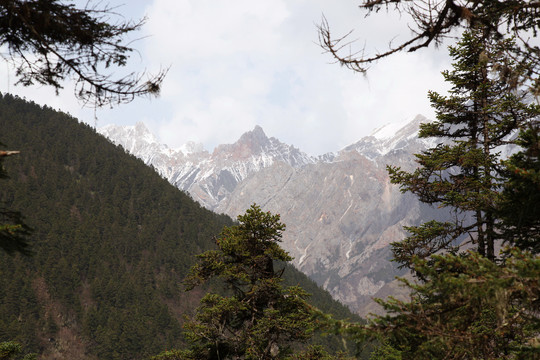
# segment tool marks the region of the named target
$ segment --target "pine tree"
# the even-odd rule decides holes
[[[185,326],[190,348],[186,351],[171,351],[158,355],[155,359],[282,359],[292,354],[294,345],[300,345],[310,339],[317,325],[317,319],[322,315],[306,302],[308,294],[298,286],[285,288],[281,285],[283,269],[279,264],[292,259],[279,245],[285,226],[279,222],[279,216],[264,212],[254,204],[245,214],[238,217],[239,225],[225,228],[216,240],[217,250],[207,251],[199,256],[199,263],[193,267],[185,281],[188,291],[214,278],[220,279],[226,284],[225,295],[209,293],[204,296],[194,318],[188,321]],[[308,348],[300,357],[313,358],[316,354],[330,358],[322,348]]]
[[[520,91],[515,81],[524,69],[506,56],[508,48],[514,46],[511,41],[494,39],[477,30],[465,32],[461,41],[454,47],[450,47],[450,53],[455,60],[452,71],[442,72],[445,79],[453,85],[448,97],[432,92],[428,94],[437,114],[437,121],[421,125],[420,137],[436,137],[441,142],[435,147],[416,155],[419,166],[412,174],[391,166],[388,168],[392,182],[400,185],[402,192],[409,191],[418,196],[420,201],[440,207],[451,208],[455,219],[450,222],[431,221],[421,225],[406,228],[412,234],[403,241],[392,243],[395,259],[404,266],[410,266],[414,257],[426,258],[441,251],[459,252],[461,248],[472,243],[477,252],[491,260],[496,258],[495,245],[500,236],[497,231],[497,210],[499,194],[507,180],[500,162],[501,145],[511,144],[518,130],[538,121],[540,107],[526,103],[527,92]]]
[[[359,51],[351,50],[351,32],[341,37],[332,37],[328,23],[324,17],[319,29],[319,41],[324,50],[333,56],[336,62],[356,72],[364,73],[368,71],[369,65],[399,52],[414,52],[427,47],[440,45],[448,38],[454,39],[456,31],[481,28],[485,35],[498,39],[514,39],[517,45],[507,49],[507,55],[528,69],[521,77],[514,79],[522,83],[528,83],[536,94],[540,94],[540,48],[537,41],[540,24],[539,18],[540,2],[535,0],[488,1],[482,0],[423,0],[419,1],[401,0],[359,0],[359,7],[367,16],[389,12],[396,12],[409,15],[402,17],[411,31],[410,36],[397,40],[393,39],[389,41],[389,48],[385,51],[377,51],[371,54],[365,47]]]
[[[540,309],[540,258],[515,249],[504,265],[499,265],[474,252],[457,255],[434,255],[432,261],[415,259],[415,270],[422,274],[426,281],[419,283],[402,280],[411,291],[411,301],[406,302],[391,298],[386,301],[378,300],[388,314],[374,319],[367,328],[369,335],[385,336],[385,354],[391,354],[398,359],[536,359],[540,354],[540,348],[537,340],[540,335],[540,320],[538,316]]]
[[[504,162],[508,179],[503,190],[498,213],[502,221],[499,227],[502,236],[506,241],[516,244],[519,248],[529,250],[535,254],[540,254],[540,123],[535,122],[521,132],[517,143],[522,146],[523,150],[515,154]]]
[[[79,8],[70,2],[59,0],[36,0],[32,1],[18,0],[1,0],[0,5],[0,44],[4,49],[2,57],[15,67],[18,83],[27,86],[36,84],[52,86],[57,90],[62,89],[62,81],[69,79],[75,80],[75,96],[84,103],[99,106],[130,102],[137,96],[158,94],[166,71],[162,71],[153,77],[142,74],[133,74],[125,76],[115,76],[111,69],[126,66],[129,56],[133,49],[125,44],[125,38],[143,25],[144,21],[135,22],[111,21],[116,15],[114,10],[107,6],[100,8],[101,4],[96,5],[89,1],[84,8]]]
[[[449,49],[454,59],[453,70],[442,73],[452,85],[449,97],[430,92],[430,99],[437,112],[437,121],[421,126],[420,137],[437,137],[440,141],[437,146],[417,155],[419,166],[412,174],[389,166],[392,183],[400,184],[402,191],[411,191],[423,202],[451,209],[455,220],[446,222],[429,221],[419,226],[408,227],[410,234],[404,241],[392,243],[395,259],[418,275],[416,281],[401,280],[410,291],[410,302],[392,298],[378,301],[388,315],[372,318],[366,327],[351,326],[351,333],[381,341],[381,346],[375,353],[374,359],[389,356],[399,359],[529,359],[540,357],[540,348],[537,340],[540,335],[540,260],[534,253],[538,236],[538,222],[536,206],[538,154],[537,150],[539,107],[528,103],[527,94],[514,81],[524,69],[506,56],[508,48],[514,46],[511,41],[492,38],[482,31],[466,31],[458,45]],[[521,145],[522,150],[505,162],[501,157],[502,145]],[[504,252],[501,257],[495,254],[495,245],[504,241],[518,247]],[[532,217],[520,216],[517,210],[521,204],[532,210]],[[517,226],[520,221],[526,225]]]
[[[22,349],[21,345],[15,342],[0,342],[0,360],[6,360],[15,359],[15,357],[21,353]],[[28,354],[21,358],[23,360],[35,360],[38,356],[35,354]]]

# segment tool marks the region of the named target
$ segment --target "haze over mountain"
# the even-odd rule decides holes
[[[409,122],[381,127],[368,136],[335,153],[330,153],[315,158],[274,138],[268,138],[259,126],[246,133],[234,144],[220,145],[211,154],[199,144],[188,144],[179,149],[171,149],[161,143],[140,123],[132,127],[107,126],[98,131],[153,167],[173,184],[188,193],[208,209],[233,216],[240,214],[254,202],[273,212],[280,213],[287,229],[284,235],[283,247],[294,256],[294,264],[330,292],[333,296],[361,314],[376,310],[371,298],[385,296],[396,291],[391,283],[398,272],[390,260],[390,243],[401,239],[406,235],[401,227],[418,223],[422,220],[436,216],[434,209],[420,203],[412,196],[400,193],[398,188],[390,183],[386,170],[387,163],[411,170],[415,166],[413,154],[434,145],[433,140],[417,138],[419,124],[429,120],[419,115]]]

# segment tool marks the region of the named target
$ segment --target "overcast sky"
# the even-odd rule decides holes
[[[428,89],[443,92],[446,88],[439,71],[450,68],[446,48],[424,50],[411,54],[399,54],[373,65],[365,77],[332,63],[333,59],[319,47],[317,27],[324,13],[336,37],[354,29],[352,37],[358,39],[357,48],[365,44],[367,51],[385,50],[390,40],[398,41],[410,35],[406,21],[395,14],[380,13],[366,19],[354,0],[149,0],[110,0],[111,5],[122,5],[116,9],[127,19],[147,16],[147,23],[136,36],[143,38],[132,45],[139,51],[132,56],[130,64],[134,69],[156,72],[162,67],[170,67],[159,98],[137,100],[130,104],[111,109],[97,109],[98,127],[111,123],[130,126],[141,120],[165,143],[172,147],[177,147],[188,141],[202,142],[209,151],[218,144],[234,142],[243,133],[261,125],[268,136],[273,136],[312,155],[336,151],[370,133],[373,129],[390,122],[402,122],[419,114],[434,117],[427,98]],[[0,91],[18,94],[36,102],[70,113],[86,123],[94,124],[94,111],[82,108],[75,98],[70,84],[57,97],[52,89],[39,87],[25,88],[14,86],[15,76],[7,74],[7,64],[0,63]]]

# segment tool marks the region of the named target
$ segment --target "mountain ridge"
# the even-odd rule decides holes
[[[202,145],[187,144],[177,150],[171,149],[166,145],[158,143],[156,138],[141,122],[135,125],[126,127],[111,125],[98,129],[98,132],[110,139],[115,144],[120,145],[130,153],[140,158],[147,164],[151,165],[164,177],[180,189],[186,191],[204,206],[212,210],[232,191],[237,184],[255,172],[272,164],[277,161],[283,161],[294,167],[298,167],[318,161],[291,145],[287,145],[272,137],[268,138],[261,127],[257,126],[251,131],[246,132],[235,143],[218,145],[212,153],[203,149]],[[184,150],[186,148],[195,149],[191,152]]]
[[[429,120],[419,115],[399,125],[392,124],[381,127],[368,136],[336,152],[316,157],[310,156],[274,138],[268,138],[260,126],[242,135],[236,143],[217,146],[212,154],[207,153],[199,158],[177,163],[179,167],[169,181],[185,191],[204,206],[216,212],[235,216],[242,213],[253,203],[259,204],[266,210],[280,214],[287,227],[283,240],[283,246],[295,258],[293,262],[296,267],[307,274],[336,298],[362,315],[373,309],[371,298],[388,288],[396,275],[401,274],[390,261],[391,255],[389,244],[406,236],[403,226],[415,225],[436,211],[421,204],[411,195],[401,194],[397,186],[391,185],[385,166],[391,164],[410,170],[416,166],[413,155],[433,145],[433,139],[418,139],[419,124]],[[118,138],[111,141],[119,144],[130,143]],[[159,164],[147,161],[160,172]]]

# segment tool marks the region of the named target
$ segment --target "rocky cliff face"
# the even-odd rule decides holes
[[[287,227],[283,240],[283,247],[293,255],[295,265],[344,303],[360,314],[375,310],[371,298],[397,292],[392,282],[398,272],[394,264],[390,262],[390,243],[404,238],[403,226],[419,223],[423,219],[432,217],[434,210],[421,204],[411,195],[401,194],[398,188],[390,183],[386,170],[386,164],[398,165],[405,169],[414,169],[413,154],[435,144],[417,138],[419,122],[428,120],[419,116],[410,122],[399,126],[382,128],[335,154],[327,154],[318,158],[310,157],[293,147],[266,136],[260,126],[243,135],[235,144],[218,146],[211,154],[191,144],[190,150],[182,149],[172,150],[158,143],[140,123],[130,128],[108,127],[101,130],[104,135],[153,166],[172,183],[189,193],[203,205],[213,210],[235,217],[255,202],[267,210],[280,214]]]

